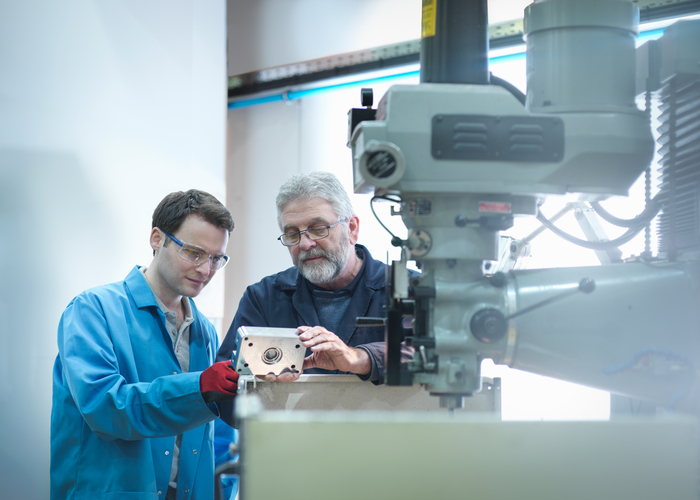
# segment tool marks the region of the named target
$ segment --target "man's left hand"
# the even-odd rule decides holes
[[[370,373],[371,369],[371,361],[369,355],[364,349],[347,346],[340,338],[325,328],[320,326],[310,327],[302,325],[299,329],[300,333],[299,337],[305,347],[311,349],[312,354],[304,359],[303,370],[314,368],[330,370],[338,370],[363,375]]]

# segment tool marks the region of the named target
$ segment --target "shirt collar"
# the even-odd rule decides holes
[[[129,275],[126,280],[129,285],[135,300],[138,307],[157,306],[164,314],[170,312],[153,290],[144,275],[148,267],[136,266]],[[184,311],[185,321],[189,318],[193,317],[189,298],[183,296],[182,301]]]

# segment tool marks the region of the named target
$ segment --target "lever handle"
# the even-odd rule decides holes
[[[387,323],[385,318],[369,317],[356,317],[356,327],[372,327],[383,326]]]
[[[592,293],[595,289],[595,281],[590,278],[584,278],[579,283],[578,287],[567,290],[559,294],[520,310],[508,316],[503,315],[503,313],[497,309],[493,308],[485,308],[478,311],[473,315],[470,321],[470,328],[474,336],[481,341],[485,343],[490,343],[499,341],[505,334],[507,330],[507,322],[516,317],[527,313],[579,292],[586,293]]]
[[[579,283],[578,287],[564,291],[557,295],[518,311],[504,318],[506,321],[526,313],[530,312],[535,309],[545,306],[569,296],[580,292],[588,294],[593,292],[595,289],[595,281],[590,278],[584,278]]]

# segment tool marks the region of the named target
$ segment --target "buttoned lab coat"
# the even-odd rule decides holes
[[[216,330],[189,299],[194,320],[190,327],[190,372],[182,373],[165,320],[145,279],[137,265],[123,281],[88,290],[77,296],[66,309],[60,321],[58,332],[59,353],[53,370],[53,405],[51,419],[51,499],[163,499],[167,490],[171,471],[175,436],[183,433],[179,463],[177,499],[209,500],[213,498],[214,479],[213,422],[219,415],[216,405],[205,403],[200,392],[200,373],[213,363],[218,347]]]

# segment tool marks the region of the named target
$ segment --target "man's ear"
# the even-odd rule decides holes
[[[359,238],[359,218],[357,215],[353,215],[348,221],[348,234],[350,242],[353,246],[356,244]]]
[[[154,227],[151,232],[149,241],[150,245],[154,252],[160,250],[164,242],[164,235],[159,229]]]

